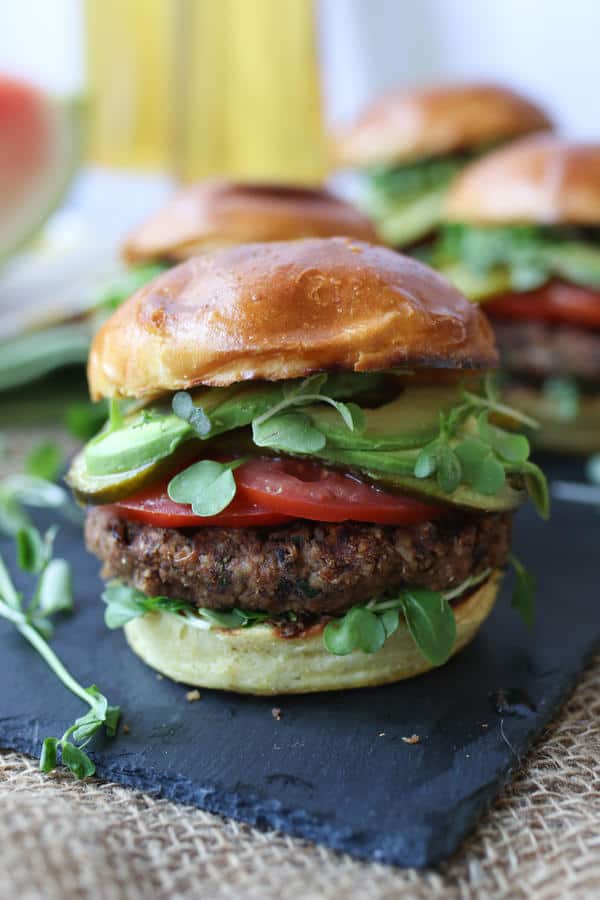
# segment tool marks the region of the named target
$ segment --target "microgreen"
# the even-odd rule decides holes
[[[30,603],[25,604],[23,595],[16,590],[2,557],[0,557],[0,616],[11,622],[38,653],[66,688],[90,707],[89,711],[66,730],[61,738],[47,737],[43,742],[39,768],[44,772],[52,771],[58,764],[59,752],[63,763],[79,779],[95,774],[95,765],[84,749],[96,733],[103,727],[109,736],[115,734],[119,717],[119,708],[111,706],[95,685],[85,688],[72,676],[47,642],[52,630],[50,618],[58,612],[69,612],[72,608],[72,593],[70,568],[65,560],[51,557],[54,532],[50,532],[43,538],[31,528],[19,535],[18,562],[24,570],[39,575]]]
[[[64,421],[67,428],[72,435],[80,440],[88,440],[95,436],[104,424],[108,416],[108,403],[105,399],[96,403],[88,402],[79,402],[70,404],[65,410]]]
[[[462,390],[463,402],[446,413],[440,413],[440,425],[438,437],[423,447],[417,457],[414,468],[415,477],[421,479],[435,476],[441,490],[450,495],[462,482],[483,495],[495,495],[503,488],[508,474],[517,473],[522,476],[526,487],[540,515],[547,517],[549,509],[548,490],[544,475],[539,468],[529,461],[530,447],[526,436],[502,429],[488,420],[491,414],[531,427],[537,427],[537,423],[518,411],[506,406],[500,402],[497,388],[492,378],[486,377],[484,384],[484,393],[480,395]]]
[[[513,567],[515,574],[515,586],[513,592],[511,605],[519,614],[528,628],[532,628],[534,623],[534,614],[535,578],[513,554],[510,554],[509,560]]]
[[[23,474],[14,474],[0,480],[0,532],[9,535],[15,535],[19,530],[28,526],[30,522],[24,507],[30,506],[34,507],[59,509],[70,516],[73,509],[67,492],[61,487],[53,483],[37,477]]]
[[[305,414],[290,411],[297,407],[305,406],[315,403],[325,403],[336,409],[348,431],[360,433],[365,428],[365,419],[363,411],[354,403],[344,403],[320,392],[327,382],[327,374],[319,373],[308,377],[300,382],[284,383],[282,399],[252,420],[253,442],[261,447],[272,447],[290,452],[305,453],[316,453],[325,446],[326,438]]]
[[[172,401],[172,410],[175,415],[187,422],[196,432],[199,436],[204,438],[210,433],[212,426],[209,418],[201,407],[195,406],[191,396],[188,392],[180,391],[175,394]]]
[[[50,441],[46,441],[38,444],[29,452],[25,459],[24,468],[26,474],[52,482],[56,481],[59,476],[63,463],[63,454],[61,448],[54,442]]]
[[[117,397],[111,397],[109,401],[109,405],[108,428],[109,432],[118,430],[124,425],[124,418],[120,402]]]
[[[187,602],[162,596],[148,597],[137,589],[118,581],[112,581],[101,596],[106,604],[105,623],[109,629],[116,629],[122,627],[130,621],[143,616],[150,612],[167,612],[181,616],[189,625],[207,628],[214,626],[224,628],[239,628],[262,622],[269,618],[266,612],[235,609],[224,611],[195,607]]]
[[[548,405],[554,418],[563,422],[571,421],[577,417],[580,409],[580,394],[575,378],[559,377],[545,379],[542,391],[544,400]]]
[[[232,461],[223,463],[210,460],[203,460],[190,466],[172,478],[168,485],[168,494],[171,500],[178,503],[191,504],[192,510],[196,515],[207,517],[216,515],[225,509],[233,499],[236,493],[236,484],[233,474],[233,470],[243,463],[245,459],[241,458]]]
[[[460,586],[442,593],[415,587],[407,587],[396,596],[374,599],[364,606],[354,607],[343,616],[328,623],[323,631],[323,640],[328,651],[336,655],[346,655],[357,650],[369,653],[376,652],[397,629],[402,615],[413,640],[425,658],[434,665],[441,665],[447,660],[453,648],[456,636],[456,623],[449,602],[483,581],[491,575],[488,569],[466,579]]]
[[[272,416],[265,421],[254,420],[252,424],[253,443],[260,447],[274,447],[287,452],[311,454],[323,449],[326,443],[326,438],[320,430],[313,426],[309,417],[299,412],[291,412]]]
[[[433,250],[433,263],[438,267],[458,259],[474,272],[484,274],[500,270],[506,273],[508,285],[517,291],[528,291],[545,283],[554,275],[569,281],[590,286],[600,285],[600,253],[598,229],[570,227],[539,227],[533,226],[481,227],[459,224],[445,225]]]

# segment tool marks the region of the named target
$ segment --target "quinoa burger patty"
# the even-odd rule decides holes
[[[104,562],[103,578],[121,578],[148,595],[165,595],[188,601],[199,607],[228,609],[234,607],[278,613],[288,611],[335,614],[390,590],[409,584],[442,591],[459,585],[470,575],[502,566],[506,562],[510,540],[511,517],[509,513],[474,514],[457,511],[445,518],[404,527],[351,522],[335,524],[299,520],[276,528],[205,528],[189,530],[156,527],[125,520],[109,508],[90,509],[86,524],[86,546]]]

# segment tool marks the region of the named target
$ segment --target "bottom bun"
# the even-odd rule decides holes
[[[534,387],[514,386],[504,391],[504,399],[507,404],[527,414],[539,422],[540,428],[531,434],[531,440],[538,448],[550,451],[573,454],[589,455],[600,451],[600,395],[580,395],[579,400],[579,410],[574,418],[562,419],[557,416],[550,399],[540,390]]]
[[[267,624],[254,625],[248,628],[231,630],[219,629],[202,630],[188,625],[174,614],[153,612],[127,623],[125,631],[130,646],[147,664],[173,680],[194,686],[263,695],[339,690],[380,685],[416,676],[433,668],[416,647],[403,621],[381,650],[372,654],[355,651],[345,657],[329,654],[323,643],[322,628],[316,627],[297,638],[282,638]],[[502,574],[496,571],[476,590],[453,606],[457,625],[457,635],[452,655],[471,641],[493,608]]]

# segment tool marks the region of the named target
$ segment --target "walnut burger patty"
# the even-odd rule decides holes
[[[199,607],[223,609],[237,607],[279,614],[286,611],[337,614],[389,590],[412,584],[438,591],[450,589],[464,582],[469,575],[503,566],[508,555],[512,517],[509,513],[476,515],[458,512],[440,520],[402,527],[373,525],[365,523],[322,523],[299,520],[279,528],[204,528],[193,530],[162,528],[131,522],[100,506],[88,514],[85,531],[87,547],[104,562],[103,578],[120,578],[149,595],[164,595],[185,600]]]

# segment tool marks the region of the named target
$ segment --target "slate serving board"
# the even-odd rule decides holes
[[[383,688],[275,699],[243,697],[204,690],[200,702],[187,703],[185,687],[158,678],[127,650],[122,632],[108,632],[103,625],[97,562],[84,552],[78,530],[64,524],[56,548],[73,562],[78,614],[58,625],[54,645],[83,684],[97,682],[113,703],[119,703],[131,732],[93,746],[99,776],[264,827],[272,827],[357,856],[404,866],[432,866],[452,854],[573,687],[585,663],[600,644],[599,561],[600,516],[594,509],[556,502],[552,521],[544,526],[528,508],[517,516],[514,544],[519,555],[538,576],[538,623],[530,635],[510,607],[508,587],[476,642],[444,668],[413,681]],[[8,624],[0,620],[0,746],[38,755],[43,736],[60,734],[83,708],[48,672],[43,662]],[[12,542],[2,541],[0,549],[14,573]],[[420,741],[410,744],[401,739],[417,734]],[[271,714],[274,707],[282,709],[279,721]]]

